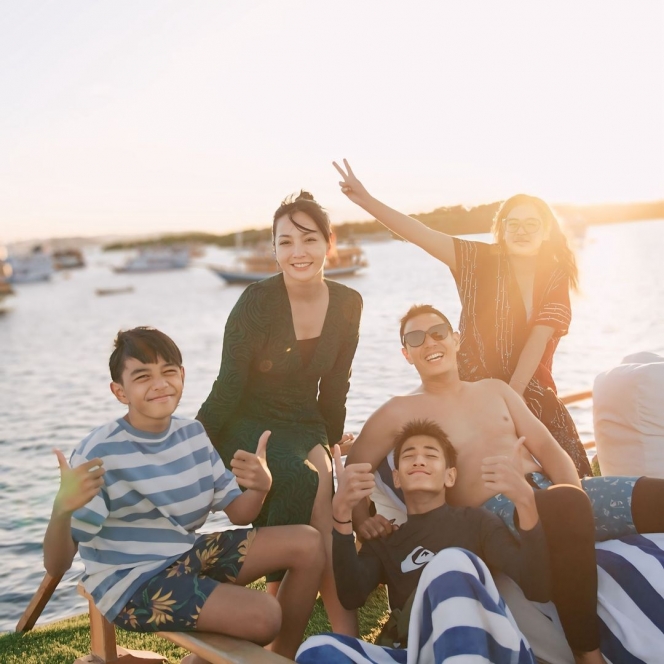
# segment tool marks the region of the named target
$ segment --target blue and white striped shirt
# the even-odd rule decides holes
[[[113,620],[138,588],[193,547],[197,529],[203,525],[210,511],[222,510],[241,493],[234,476],[225,466],[198,421],[173,417],[166,432],[155,434],[138,430],[121,418],[95,429],[84,439],[71,456],[71,466],[75,467],[97,457],[103,459],[104,484],[100,492],[72,516],[72,533],[85,567],[83,584],[107,619]]]

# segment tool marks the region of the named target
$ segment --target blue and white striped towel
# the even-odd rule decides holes
[[[600,618],[601,650],[607,661],[613,664],[659,664],[664,661],[664,534],[634,535],[597,544],[598,580],[598,614]]]
[[[634,535],[597,544],[598,586],[597,610],[600,620],[601,649],[608,664],[661,664],[664,660],[664,554],[664,534]],[[298,653],[298,663],[309,664],[316,662],[324,664],[355,662],[363,664],[410,664],[428,662],[445,662],[445,654],[439,642],[439,660],[429,646],[412,648],[410,652],[383,648],[348,637],[330,634],[313,637],[304,643]],[[471,651],[454,662],[503,662],[489,653],[481,654],[474,642],[483,643],[487,640],[481,635],[469,645],[460,638],[460,647]],[[464,633],[460,626],[447,623],[437,628],[438,640]],[[552,639],[565,639],[559,621],[545,620],[546,631],[550,630]],[[543,605],[531,603],[532,611],[556,612],[552,604]],[[447,597],[448,606],[463,605],[463,597]],[[467,614],[463,620],[469,628],[474,624]],[[446,610],[435,620],[451,618]],[[411,625],[411,643],[418,628]],[[511,649],[518,662],[521,653]],[[425,630],[433,631],[433,625],[428,625]],[[491,598],[491,590],[486,586],[487,593]],[[438,569],[437,578],[443,575]],[[471,635],[470,630],[465,630],[466,635]],[[574,661],[569,652],[569,662]],[[496,604],[501,607],[502,599]]]
[[[407,650],[398,650],[376,646],[350,637],[328,634],[311,637],[298,650],[296,661],[300,664],[395,664],[440,664],[447,662],[470,664],[485,662],[496,664],[535,664],[534,656],[527,642],[518,629],[512,615],[500,596],[487,567],[479,557],[465,550],[452,548],[441,551],[425,567],[419,582],[412,608],[409,629],[409,645]]]

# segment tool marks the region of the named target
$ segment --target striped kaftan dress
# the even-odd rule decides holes
[[[567,333],[571,318],[568,277],[553,256],[545,241],[540,252],[534,286],[532,311],[529,317],[507,255],[499,245],[454,238],[456,267],[453,272],[462,305],[460,324],[461,343],[458,355],[459,372],[462,380],[471,381],[493,378],[509,382],[516,368],[521,353],[533,327],[540,324],[554,329],[538,366],[524,393],[524,398],[531,411],[538,417],[574,462],[580,477],[592,474],[586,454],[571,416],[557,396],[552,374],[552,359],[560,338]]]

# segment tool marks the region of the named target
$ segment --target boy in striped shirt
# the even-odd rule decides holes
[[[110,362],[112,394],[129,409],[126,415],[92,431],[74,450],[69,464],[60,450],[56,450],[62,479],[44,541],[44,564],[54,577],[69,569],[77,548],[85,565],[83,584],[107,619],[124,628],[137,631],[194,630],[223,633],[265,645],[285,656],[294,657],[313,607],[325,558],[319,532],[304,525],[240,529],[205,535],[196,534],[211,511],[224,510],[234,525],[248,525],[258,514],[272,483],[266,460],[267,430],[261,437],[255,454],[239,450],[231,462],[233,473],[226,469],[199,421],[173,417],[182,394],[184,379],[181,352],[170,338],[156,329],[142,327],[118,333]],[[277,598],[243,586],[271,572],[286,569]],[[186,664],[203,662],[191,654]]]

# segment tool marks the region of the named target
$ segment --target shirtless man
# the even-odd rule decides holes
[[[394,397],[378,409],[367,421],[352,447],[346,464],[369,462],[375,470],[392,450],[392,442],[405,423],[414,419],[432,419],[443,428],[457,451],[458,481],[448,494],[449,504],[479,507],[496,494],[490,478],[492,468],[482,466],[486,456],[511,458],[515,454],[520,455],[524,473],[543,472],[556,484],[570,484],[581,487],[574,464],[544,426],[532,415],[519,395],[501,380],[489,379],[471,383],[461,381],[458,372],[456,354],[459,347],[459,334],[453,331],[447,317],[429,305],[411,308],[401,325],[402,352],[407,361],[416,368],[423,382],[412,394]],[[369,516],[369,505],[365,502],[354,510],[354,520],[358,533],[366,539],[390,532],[390,523],[379,519],[369,522],[369,530],[363,525]],[[525,437],[525,445],[517,445],[519,437]]]
[[[479,507],[501,497],[495,481],[498,464],[519,464],[531,483],[543,472],[556,486],[535,492],[536,502],[549,547],[552,572],[553,596],[566,636],[578,663],[597,664],[604,662],[599,650],[599,626],[597,616],[597,576],[594,545],[595,538],[592,508],[581,486],[574,464],[548,431],[528,409],[521,397],[504,382],[490,378],[472,383],[460,381],[456,357],[460,338],[443,314],[428,304],[412,308],[402,320],[401,335],[404,357],[419,373],[422,383],[413,393],[392,398],[369,418],[348,454],[347,464],[370,463],[374,472],[392,450],[393,439],[409,420],[432,419],[445,431],[457,452],[458,481],[447,493],[451,505]],[[363,501],[352,510],[355,531],[365,540],[391,533],[395,526],[381,515],[370,517],[369,501]],[[509,518],[495,510],[511,526]]]

